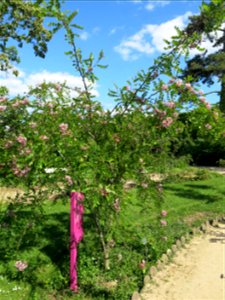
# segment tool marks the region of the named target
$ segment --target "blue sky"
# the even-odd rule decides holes
[[[71,1],[64,2],[63,9],[72,11],[77,10],[78,14],[75,18],[75,23],[84,27],[84,31],[79,31],[80,39],[77,39],[77,46],[83,50],[84,56],[92,52],[97,57],[99,51],[104,50],[105,57],[102,63],[108,65],[108,69],[95,71],[100,80],[95,87],[95,92],[97,99],[101,101],[106,108],[112,108],[114,104],[112,99],[107,96],[108,90],[113,88],[115,84],[122,86],[140,70],[145,69],[152,65],[154,59],[163,52],[164,43],[163,39],[168,38],[175,33],[174,26],[183,27],[187,24],[189,15],[198,13],[202,1],[143,1],[139,0],[127,1]],[[49,44],[49,50],[44,60],[34,56],[31,46],[25,46],[20,52],[21,62],[18,66],[21,71],[19,78],[12,78],[10,74],[0,76],[1,84],[7,85],[10,89],[12,95],[26,91],[26,86],[40,83],[43,79],[51,81],[62,81],[67,80],[69,85],[80,85],[80,78],[71,65],[69,58],[63,54],[69,49],[64,39],[64,33],[60,30]],[[214,103],[217,99],[214,95],[207,99]],[[206,49],[211,49],[209,43],[205,43]],[[205,87],[204,91],[209,91]]]

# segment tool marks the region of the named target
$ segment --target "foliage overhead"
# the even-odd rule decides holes
[[[212,43],[212,47],[215,49],[213,53],[208,53],[208,51],[203,49],[201,54],[197,54],[192,58],[187,61],[187,65],[181,77],[184,78],[188,76],[192,77],[191,81],[196,82],[201,81],[210,85],[214,84],[216,80],[221,83],[221,91],[216,91],[220,96],[219,108],[225,113],[225,39],[225,29],[224,25],[225,19],[225,5],[224,1],[220,0],[218,1],[212,1],[208,3],[203,2],[201,6],[201,11],[199,15],[190,16],[190,22],[184,30],[178,32],[178,36],[173,40],[180,44],[181,47],[188,46],[187,49],[193,49],[195,48],[200,49],[198,45],[203,41],[209,41]]]
[[[20,59],[18,55],[17,47],[23,47],[24,43],[32,44],[35,55],[44,58],[47,51],[47,45],[58,28],[57,24],[53,27],[46,26],[45,22],[47,18],[54,18],[56,10],[60,10],[60,1],[56,0],[45,1],[43,0],[28,1],[14,0],[2,0],[0,4],[0,69],[4,71],[11,67],[12,69],[12,63],[18,63]],[[16,46],[10,46],[11,41],[16,42]]]

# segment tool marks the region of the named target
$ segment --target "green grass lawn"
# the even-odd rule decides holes
[[[75,299],[128,299],[132,292],[142,286],[143,272],[137,267],[140,260],[144,258],[148,261],[146,266],[150,267],[174,241],[186,232],[190,232],[192,227],[199,225],[206,220],[225,213],[225,176],[212,174],[204,170],[198,173],[196,178],[181,175],[181,173],[168,177],[163,184],[164,195],[160,207],[169,213],[165,218],[168,224],[167,226],[157,226],[160,219],[153,200],[140,197],[140,190],[134,188],[127,192],[128,201],[122,207],[114,236],[116,243],[111,252],[111,259],[113,266],[110,271],[104,271],[102,267],[101,250],[97,245],[95,230],[90,225],[90,217],[87,213],[84,218],[85,236],[79,247],[79,263],[78,267],[80,290],[80,294],[76,295]],[[6,204],[2,204],[1,208],[0,259],[0,300],[55,299],[71,299],[75,297],[68,291],[69,269],[69,214],[70,206],[68,198],[68,202],[56,201],[58,202],[46,201],[43,207],[44,213],[31,210],[18,210],[15,217],[9,218],[3,217]],[[29,262],[29,266],[19,278],[14,265],[16,260],[25,260]],[[114,282],[118,282],[117,289],[110,289],[105,286],[105,282]]]

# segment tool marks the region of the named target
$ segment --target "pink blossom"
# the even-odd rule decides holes
[[[19,107],[20,106],[20,102],[18,101],[17,101],[13,103],[12,106],[13,107]]]
[[[212,126],[210,124],[205,124],[205,128],[210,129],[208,130],[212,129]]]
[[[185,86],[187,89],[191,89],[192,87],[190,83],[185,83]]]
[[[37,127],[37,123],[33,122],[30,122],[29,124],[30,128],[32,128],[33,129]]]
[[[68,185],[73,185],[73,181],[71,177],[72,176],[66,175],[65,178],[66,182],[67,180]]]
[[[19,102],[23,105],[25,105],[29,104],[29,99],[25,98]]]
[[[22,177],[27,175],[30,170],[30,167],[26,166],[24,169],[20,170],[20,175],[18,176]]]
[[[5,111],[7,107],[8,106],[5,106],[1,105],[0,107],[0,111]]]
[[[68,124],[64,123],[61,123],[59,126],[60,131],[64,136],[67,132],[68,128]]]
[[[29,148],[28,148],[24,150],[24,152],[27,156],[28,155],[33,151]]]
[[[128,92],[130,90],[130,86],[126,86],[125,88]]]
[[[183,81],[180,79],[179,78],[176,82],[176,86],[179,87],[183,84]]]
[[[143,260],[139,263],[139,267],[141,270],[145,269],[146,265],[146,261],[144,260]]]
[[[27,142],[27,138],[21,135],[19,135],[16,139],[22,146],[26,146]]]
[[[20,169],[17,165],[14,165],[12,168],[12,170],[14,174],[15,175],[19,177],[23,177],[27,175],[30,170],[30,169],[27,165],[24,169]]]
[[[167,213],[168,214],[166,210],[162,210],[161,213],[161,215],[165,217],[166,215],[167,217]]]
[[[7,149],[13,146],[13,141],[9,140],[10,141],[6,141],[5,145],[4,145],[6,149]]]
[[[192,94],[197,95],[198,93],[195,89],[191,87],[189,90]]]
[[[22,271],[21,272],[25,270],[28,266],[28,263],[24,261],[16,261],[15,266],[18,270],[18,271]]]
[[[174,118],[177,118],[179,114],[178,112],[174,112],[173,115]]]
[[[173,119],[171,117],[167,117],[166,119],[162,121],[162,126],[164,127],[168,127],[173,123]]]
[[[162,226],[166,226],[167,225],[167,221],[165,220],[161,220],[160,223]]]
[[[163,84],[161,88],[163,89],[161,90],[168,90],[168,85],[167,84]]]
[[[174,80],[173,78],[169,80],[169,83],[174,83],[175,82],[175,78]]]
[[[46,135],[41,135],[40,138],[41,140],[45,141],[49,139]]]
[[[207,102],[206,101],[206,98],[204,97],[200,97],[199,100],[203,103]]]
[[[211,104],[207,102],[205,104],[207,109],[210,109],[211,108]]]
[[[175,103],[172,101],[168,101],[170,102],[165,102],[164,105],[170,108],[174,108],[175,107]]]
[[[204,95],[204,92],[201,90],[199,90],[198,93],[200,95]]]
[[[84,201],[84,194],[80,192],[79,193],[78,191],[77,196],[78,201]]]
[[[0,103],[5,102],[7,100],[6,97],[0,97]]]

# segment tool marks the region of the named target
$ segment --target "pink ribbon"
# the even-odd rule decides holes
[[[78,243],[82,240],[84,234],[83,225],[83,219],[84,207],[83,203],[84,199],[84,195],[82,193],[76,192],[71,192],[71,200],[70,221],[70,289],[76,292],[78,290],[77,275],[77,247]]]

